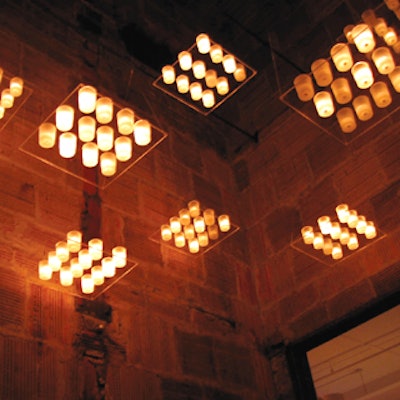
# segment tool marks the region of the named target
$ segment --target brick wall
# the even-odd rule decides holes
[[[40,2],[7,2],[2,5],[0,59],[5,70],[22,76],[33,91],[26,104],[0,133],[0,163],[2,170],[0,197],[1,254],[0,263],[0,399],[32,399],[261,399],[274,390],[269,366],[259,349],[257,340],[261,327],[251,268],[243,242],[247,233],[243,230],[203,257],[195,258],[164,248],[147,238],[190,200],[196,198],[203,204],[229,214],[240,226],[241,218],[232,170],[228,162],[220,156],[226,152],[224,140],[218,132],[227,128],[224,124],[204,118],[162,95],[150,85],[152,80],[145,68],[127,56],[122,48],[115,46],[115,31],[106,24],[102,34],[96,40],[77,26],[76,6],[56,1],[50,10]],[[104,191],[93,193],[82,182],[21,152],[18,147],[70,92],[80,82],[92,83],[121,103],[129,105],[168,132],[169,136],[158,148]],[[93,194],[95,201],[91,224],[100,229],[104,242],[124,244],[139,265],[94,304],[82,302],[37,280],[37,263],[67,231],[81,226],[86,200]],[[133,73],[132,82],[128,85],[131,69]]]

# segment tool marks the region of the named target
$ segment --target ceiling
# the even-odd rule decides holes
[[[223,121],[225,128],[220,133],[225,137],[229,135],[228,150],[223,153],[235,156],[250,145],[256,145],[260,136],[268,135],[268,125],[288,108],[279,99],[279,95],[292,85],[293,78],[300,72],[309,72],[311,63],[315,58],[328,56],[329,49],[341,34],[344,26],[359,21],[361,12],[368,8],[375,8],[380,2],[376,1],[344,0],[303,1],[287,0],[278,1],[266,0],[250,0],[246,2],[235,0],[220,0],[201,2],[193,0],[162,0],[150,2],[145,0],[106,0],[101,2],[78,0],[75,6],[78,23],[81,29],[95,36],[104,33],[104,24],[115,27],[116,38],[129,55],[140,61],[148,74],[154,79],[158,76],[163,65],[174,62],[179,52],[190,47],[200,32],[205,32],[214,40],[258,71],[257,75],[236,94],[207,118]],[[50,2],[42,0],[43,4]],[[62,8],[66,6],[59,2]]]

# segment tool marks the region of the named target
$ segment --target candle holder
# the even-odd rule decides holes
[[[5,128],[10,121],[17,113],[31,95],[33,91],[21,77],[15,76],[12,75],[0,67],[0,133]]]
[[[331,266],[346,259],[358,251],[366,248],[371,244],[385,237],[385,234],[376,227],[373,221],[369,220],[363,215],[358,214],[357,210],[349,208],[348,204],[341,204],[336,207],[336,217],[331,217],[326,215],[322,216],[317,219],[317,226],[307,225],[302,227],[301,232],[301,237],[291,242],[291,247],[308,256],[321,262],[326,265]]]
[[[256,71],[230,52],[225,49],[219,44],[210,39],[207,34],[202,33],[198,35],[194,44],[187,50],[180,52],[175,62],[162,68],[162,74],[153,82],[154,86],[200,113],[207,116],[221,105],[256,75]]]
[[[280,95],[280,100],[299,114],[342,143],[346,145],[363,135],[400,110],[400,88],[399,83],[400,69],[395,66],[400,64],[400,37],[397,36],[400,28],[397,16],[382,4],[374,10],[366,10],[362,15],[362,21],[355,26],[351,25],[344,27],[344,33],[332,47],[329,52],[329,57],[316,59],[310,66],[311,72],[298,75],[293,80],[293,86]]]
[[[106,251],[103,247],[103,241],[99,238],[94,238],[85,243],[82,242],[82,233],[76,229],[67,233],[66,237],[62,238],[55,243],[54,249],[50,250],[43,259],[38,262],[38,276],[41,282],[45,283],[49,287],[77,297],[93,300],[107,291],[120,280],[131,272],[138,264],[129,258],[125,247],[121,246],[115,246],[110,251]]]
[[[150,236],[150,240],[186,254],[197,255],[205,254],[238,231],[240,228],[231,221],[229,215],[225,214],[217,215],[214,209],[208,208],[202,209],[198,200],[192,200],[174,216],[170,217],[169,221],[164,224],[155,232]]]
[[[138,162],[153,150],[167,137],[166,133],[128,107],[124,107],[112,100],[109,96],[99,93],[95,87],[83,84],[79,84],[21,145],[20,150],[53,167],[101,189],[105,188],[125,173]]]

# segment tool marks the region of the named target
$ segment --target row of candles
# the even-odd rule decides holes
[[[218,95],[223,96],[227,94],[230,90],[228,77],[223,75],[218,76],[217,70],[202,60],[194,60],[191,51],[183,51],[178,54],[178,63],[180,70],[184,72],[191,71],[196,80],[191,83],[188,75],[184,73],[177,74],[174,65],[167,65],[162,68],[162,76],[164,84],[171,85],[176,83],[177,91],[182,94],[190,93],[192,101],[202,101],[204,107],[209,108],[215,106],[215,95],[213,89],[215,88]],[[201,33],[196,38],[196,43],[197,49],[200,54],[209,54],[211,62],[215,64],[221,64],[224,72],[234,77],[235,81],[239,83],[245,81],[247,77],[246,67],[237,61],[235,57],[231,54],[224,54],[223,48],[217,43],[212,44],[208,34]],[[203,80],[207,89],[203,89],[202,80]]]
[[[216,215],[214,210],[210,208],[205,209],[202,213],[199,201],[193,200],[188,203],[187,207],[180,210],[177,216],[170,217],[169,224],[163,224],[161,227],[161,239],[167,242],[173,239],[174,245],[178,248],[184,248],[187,244],[190,253],[198,253],[200,249],[208,246],[211,240],[217,240],[219,237],[219,232],[228,232],[231,228],[230,218],[227,214]]]
[[[82,244],[82,232],[74,230],[67,233],[66,240],[57,242],[55,246],[55,250],[49,251],[47,258],[39,261],[38,266],[38,275],[41,280],[51,280],[54,272],[59,272],[59,280],[61,285],[65,287],[72,286],[75,278],[80,280],[81,291],[85,294],[92,294],[97,286],[103,285],[106,279],[114,277],[116,273],[116,269],[123,268],[127,265],[127,251],[125,247],[121,246],[113,247],[111,256],[106,256],[103,251],[103,241],[97,237],[89,240],[87,247]]]
[[[152,130],[150,122],[142,118],[135,121],[135,115],[133,110],[129,108],[123,108],[116,112],[116,130],[110,125],[114,118],[114,104],[111,98],[103,96],[98,96],[97,90],[93,86],[85,85],[78,90],[78,109],[83,115],[77,118],[75,109],[71,105],[63,104],[57,107],[55,114],[55,122],[44,121],[38,128],[38,145],[46,150],[54,147],[58,138],[58,150],[61,157],[68,159],[75,157],[78,150],[78,141],[83,142],[81,149],[83,166],[90,168],[95,167],[100,163],[101,173],[107,177],[112,176],[116,173],[118,161],[125,162],[132,158],[133,150],[133,142],[140,146],[147,146],[152,141]],[[76,120],[78,135],[72,132]]]
[[[335,260],[340,259],[344,256],[342,246],[346,246],[350,250],[355,250],[359,248],[359,242],[357,234],[364,234],[367,239],[374,239],[377,235],[377,231],[373,221],[368,221],[365,216],[359,215],[357,211],[349,208],[348,204],[339,204],[336,208],[337,217],[339,221],[332,221],[329,216],[320,216],[317,220],[319,231],[314,230],[313,226],[304,226],[301,230],[302,238],[305,244],[312,245],[315,250],[322,250],[325,255],[330,256]]]
[[[383,81],[376,81],[369,60],[365,60],[354,62],[350,45],[354,45],[361,54],[368,54],[380,75],[388,77],[390,82],[396,92],[400,92],[400,66],[396,66],[391,48],[400,53],[400,42],[394,29],[388,26],[383,18],[377,18],[373,10],[366,10],[362,15],[364,22],[355,26],[351,25],[346,26],[344,30],[348,43],[337,43],[330,50],[331,59],[337,71],[343,73],[350,71],[356,85],[360,89],[368,89],[375,104],[379,109],[391,105],[392,99],[388,85]],[[354,131],[357,125],[355,115],[363,122],[373,117],[373,109],[369,96],[365,94],[353,98],[352,91],[347,77],[340,77],[335,79],[330,62],[326,59],[321,58],[314,61],[311,66],[312,76],[308,74],[299,74],[294,80],[294,85],[298,98],[304,102],[313,100],[318,115],[322,118],[327,118],[333,115],[335,111],[334,99],[341,105],[352,102],[352,107],[344,107],[339,109],[336,115],[339,124],[343,132],[348,133]],[[373,31],[384,40],[387,45],[377,47]],[[316,91],[313,82],[313,78],[319,87],[330,88],[331,90]]]
[[[22,95],[23,91],[24,83],[23,79],[19,77],[12,77],[9,82],[9,85],[1,91],[0,104],[0,119],[3,118],[7,109],[11,109],[14,105],[14,100]],[[4,72],[2,68],[0,68],[0,84],[2,83],[3,79]]]

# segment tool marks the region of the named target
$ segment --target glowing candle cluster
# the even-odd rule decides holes
[[[198,103],[206,110],[212,109],[240,85],[246,82],[254,72],[240,60],[232,54],[223,49],[221,45],[212,41],[207,34],[201,33],[196,38],[196,43],[190,48],[179,53],[177,59],[173,65],[165,65],[162,69],[162,81],[170,90],[173,86],[180,97],[185,97],[194,103]]]
[[[377,231],[373,222],[369,220],[363,215],[359,215],[356,209],[349,209],[348,204],[339,204],[336,208],[336,213],[337,219],[332,219],[328,216],[322,216],[317,219],[318,229],[316,229],[312,226],[304,226],[301,231],[303,242],[308,245],[312,245],[315,250],[322,250],[324,255],[331,256],[333,260],[337,260],[343,258],[345,248],[351,251],[358,249],[360,245],[359,239],[359,235],[364,235],[366,239],[374,239],[377,235]]]
[[[41,280],[50,280],[54,277],[55,273],[59,273],[59,283],[64,287],[71,287],[74,283],[74,279],[80,280],[80,289],[83,294],[92,294],[96,288],[104,284],[107,278],[113,278],[116,274],[117,270],[126,267],[127,263],[127,251],[125,247],[121,246],[117,246],[112,249],[111,255],[105,255],[103,248],[103,241],[99,238],[94,238],[90,240],[86,246],[82,241],[82,232],[75,230],[67,233],[65,240],[60,241],[55,244],[54,250],[49,251],[46,259],[40,260],[38,264],[38,275]]]
[[[149,121],[145,119],[136,119],[134,111],[129,108],[121,108],[115,104],[111,98],[99,94],[94,86],[85,85],[80,87],[70,98],[68,102],[57,107],[53,120],[47,120],[40,125],[38,131],[38,142],[40,147],[44,149],[54,149],[57,145],[59,155],[66,159],[71,159],[80,155],[84,167],[89,168],[100,166],[101,174],[106,177],[110,177],[116,174],[119,162],[127,162],[132,158],[134,145],[143,146],[149,145],[152,140],[152,127]]]
[[[344,28],[344,41],[334,44],[330,50],[330,58],[320,58],[311,63],[311,73],[297,75],[293,82],[298,99],[302,102],[313,101],[317,115],[321,118],[328,118],[335,115],[340,130],[344,133],[351,133],[355,131],[359,123],[373,118],[375,107],[379,109],[388,107],[392,102],[392,96],[400,92],[400,66],[396,66],[394,54],[400,54],[400,41],[394,28],[389,26],[384,18],[377,17],[373,9],[363,11],[361,23],[354,25],[349,25]]]
[[[210,242],[218,240],[221,235],[231,230],[231,224],[229,216],[226,214],[217,215],[213,209],[207,208],[202,211],[200,207],[200,203],[196,200],[192,200],[187,205],[187,207],[180,210],[177,216],[171,217],[168,224],[161,225],[161,239],[166,242],[173,242],[175,247],[180,248],[188,248],[190,253],[198,253],[200,249],[209,246]]]
[[[5,88],[1,89],[0,100],[0,120],[4,118],[7,109],[11,109],[14,105],[15,99],[23,95],[24,82],[22,78],[16,76],[11,78]],[[4,71],[0,67],[0,85],[4,83],[5,79],[3,80]]]

